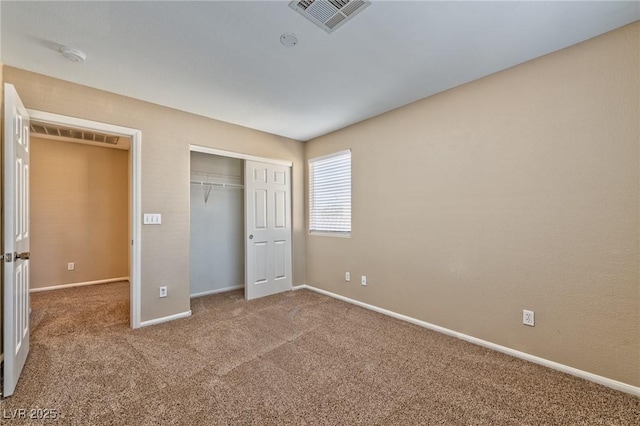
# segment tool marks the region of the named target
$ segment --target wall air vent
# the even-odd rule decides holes
[[[34,134],[56,138],[71,139],[79,140],[87,142],[94,142],[115,145],[118,143],[119,137],[117,136],[98,133],[90,131],[63,127],[37,123],[32,123],[30,127],[31,132]]]
[[[290,7],[298,12],[303,16],[324,30],[328,33],[333,32],[371,4],[371,1],[365,0],[294,0],[289,3]]]

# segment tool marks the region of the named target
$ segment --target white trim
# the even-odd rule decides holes
[[[130,158],[131,160],[131,183],[132,187],[131,200],[131,219],[132,223],[131,228],[132,247],[131,252],[131,268],[130,272],[131,278],[130,317],[130,325],[133,329],[141,327],[141,246],[142,238],[141,234],[142,220],[141,195],[142,165],[141,147],[142,140],[142,132],[136,129],[131,136]]]
[[[115,278],[99,280],[84,282],[65,284],[55,286],[32,288],[29,291],[29,293],[34,293],[55,290],[69,288],[102,284],[118,282],[125,281],[129,281],[129,277],[118,277],[120,278]]]
[[[141,146],[142,132],[137,129],[130,128],[73,117],[36,110],[27,109],[29,115],[36,121],[49,124],[67,126],[129,137],[131,141],[131,162],[130,166],[131,174],[131,233],[132,245],[129,274],[131,287],[130,308],[130,327],[135,328],[142,327],[141,320],[141,220]]]
[[[242,285],[237,285],[235,286],[231,286],[212,290],[196,293],[190,295],[190,298],[195,298],[210,295],[222,293],[240,289],[242,289],[246,286]]]
[[[162,323],[175,320],[189,317],[192,315],[192,311],[190,310],[185,312],[184,312],[163,317],[150,320],[144,321],[140,323],[140,327],[145,327]]]
[[[296,291],[304,289],[314,290],[312,289],[315,289],[305,284],[301,284],[303,285],[293,286],[291,288],[292,291]]]
[[[352,237],[351,232],[333,232],[313,231],[309,231],[309,235],[311,236],[330,237],[347,238],[347,239]]]
[[[252,155],[217,149],[192,144],[190,147],[190,151],[216,155],[246,160],[291,167],[293,166],[293,162],[285,160],[273,159],[255,156]]]
[[[379,307],[362,302],[324,290],[310,286],[305,284],[300,286],[294,287],[294,290],[306,289],[334,298],[398,319],[457,338],[481,346],[500,352],[553,369],[627,393],[640,397],[640,387],[638,387],[581,370],[510,348],[477,338],[442,327]]]

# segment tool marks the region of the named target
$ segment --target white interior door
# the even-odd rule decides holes
[[[29,117],[13,85],[5,84],[4,145],[4,194],[3,198],[4,272],[3,280],[4,300],[4,321],[3,325],[4,343],[4,384],[3,393],[5,397],[13,394],[29,351],[29,138]]]
[[[292,286],[291,241],[291,198],[290,167],[246,160],[245,165],[245,236],[246,240],[245,273],[245,298],[248,300],[290,290]]]

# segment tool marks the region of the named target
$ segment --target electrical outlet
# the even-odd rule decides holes
[[[163,286],[159,287],[159,297],[162,298],[167,297],[168,292],[167,287],[168,286]]]
[[[530,326],[534,326],[535,320],[535,315],[533,311],[525,310],[523,310],[523,324],[526,325]]]
[[[361,277],[361,284],[362,286],[366,286],[367,284],[367,277],[363,275]]]
[[[69,262],[67,266],[68,271],[72,271],[75,270],[75,263],[73,262]]]
[[[350,282],[351,280],[350,272],[345,272],[345,281]]]

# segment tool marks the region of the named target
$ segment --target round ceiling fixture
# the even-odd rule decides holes
[[[285,33],[281,35],[280,40],[281,44],[287,47],[291,47],[295,46],[298,42],[298,40],[295,34],[291,33]]]
[[[74,62],[84,62],[86,59],[86,54],[81,50],[65,46],[61,46],[60,49],[61,54],[66,58]]]

